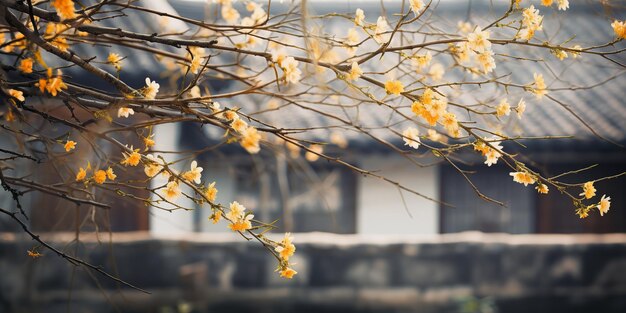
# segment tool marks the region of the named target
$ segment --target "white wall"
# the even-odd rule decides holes
[[[150,207],[150,233],[157,235],[183,233],[193,231],[193,221],[194,211],[178,210],[170,212],[154,207]],[[155,146],[152,148],[156,151],[177,151],[180,131],[180,126],[176,123],[156,125],[154,131]],[[160,175],[158,175],[150,181],[150,187],[153,188],[167,184],[167,179]],[[194,202],[182,196],[177,199],[177,204],[189,208],[194,208]],[[155,153],[155,155],[160,155],[164,157],[167,162],[172,161],[177,156],[174,154],[161,154]],[[187,185],[180,189],[184,192],[188,192]],[[157,200],[158,198],[152,194],[151,200]],[[162,206],[168,208],[173,206],[166,204]]]
[[[406,191],[402,191],[406,204],[405,208],[399,189],[394,185],[376,178],[359,175],[357,179],[357,234],[437,234],[439,230],[439,215],[437,203],[423,198]],[[398,155],[373,155],[360,158],[359,166],[396,181],[429,197],[439,198],[439,184],[436,166],[420,168]],[[200,230],[204,232],[230,232],[224,222],[214,225],[207,220],[211,213],[209,206],[203,205],[197,212],[180,210],[171,213],[152,207],[150,209],[150,230],[152,234],[166,235],[194,231],[194,215],[199,216]],[[218,189],[217,202],[226,205],[236,198],[234,177],[229,166],[204,164],[203,180],[208,182],[215,181]],[[180,131],[179,126],[175,124],[158,125],[155,130],[156,144],[155,150],[176,151]],[[195,208],[195,204],[184,197],[180,197],[177,202],[184,207]],[[168,182],[159,175],[152,180],[151,187],[164,185]],[[162,155],[168,160],[168,154]]]
[[[362,234],[436,234],[439,230],[439,220],[438,203],[423,198],[406,191],[402,191],[406,204],[406,208],[403,203],[399,188],[392,184],[376,178],[359,176],[357,190],[357,233]],[[379,170],[375,173],[398,182],[424,195],[438,199],[439,195],[439,180],[436,166],[420,168],[398,155],[376,155],[362,158],[359,163],[360,167],[369,170]]]

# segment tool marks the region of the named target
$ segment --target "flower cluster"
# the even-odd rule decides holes
[[[405,145],[407,145],[412,148],[417,149],[418,149],[421,142],[419,136],[419,130],[413,127],[409,127],[403,131],[402,136],[405,143]]]
[[[118,177],[114,172],[113,168],[109,167],[105,170],[101,169],[93,171],[93,176],[88,180],[86,182],[88,172],[91,171],[91,166],[89,163],[86,168],[80,167],[75,177],[75,181],[78,182],[85,181],[85,183],[92,181],[98,184],[102,184],[108,179],[113,181]]]
[[[68,152],[74,149],[75,149],[77,143],[76,142],[71,140],[67,140],[65,144],[64,143],[64,148],[66,152]]]
[[[534,93],[538,100],[539,99],[543,98],[543,96],[547,94],[547,88],[542,74],[541,74],[533,73],[534,81],[529,89],[532,93]]]
[[[29,74],[33,72],[33,59],[31,58],[26,58],[21,60],[19,65],[18,68],[21,72],[25,74]]]
[[[404,87],[401,81],[397,80],[388,80],[384,85],[386,93],[388,94],[399,95],[403,92],[404,92]]]
[[[535,176],[526,171],[520,171],[518,172],[512,172],[511,171],[510,176],[512,176],[514,181],[518,183],[523,184],[526,186],[534,184],[536,180]]]
[[[569,0],[556,0],[558,10],[562,10],[564,11],[568,9],[569,7]],[[542,0],[542,5],[547,7],[552,6],[555,1],[553,0]]]
[[[528,41],[533,38],[536,31],[542,30],[543,15],[542,17],[539,13],[539,10],[535,9],[534,5],[531,6],[523,10],[522,15],[522,27],[518,33],[516,37],[524,40]]]
[[[230,221],[229,228],[234,231],[240,231],[238,232],[249,230],[252,228],[251,220],[254,218],[254,215],[250,213],[246,213],[246,208],[242,205],[235,201],[230,203],[229,210],[226,214],[226,218]]]
[[[139,149],[133,149],[133,147],[130,148],[131,152],[130,153],[126,152],[122,153],[124,157],[121,162],[122,165],[129,166],[137,166],[139,163],[141,159],[141,154],[139,154]]]
[[[155,99],[157,94],[158,94],[160,88],[160,84],[156,83],[156,81],[151,81],[150,78],[146,77],[145,81],[146,85],[143,90],[143,94],[145,98],[150,100]]]
[[[301,77],[301,72],[298,66],[298,62],[292,57],[286,57],[281,60],[279,64],[284,73],[284,80],[286,84],[292,83],[296,83],[300,81]]]
[[[60,69],[57,70],[57,75],[53,77],[53,72],[52,68],[48,68],[46,74],[47,72],[47,78],[41,78],[36,84],[39,88],[42,93],[46,91],[53,96],[56,96],[60,91],[68,88],[68,86],[63,82],[62,77],[62,73]]]
[[[57,13],[62,20],[76,18],[77,15],[75,14],[74,9],[74,2],[71,0],[52,0],[51,2],[51,6],[54,7]]]
[[[616,20],[612,22],[611,27],[612,27],[617,38],[622,39],[626,39],[626,21],[622,21]]]
[[[599,202],[587,206],[581,205],[577,208],[576,212],[580,218],[586,218],[591,210],[591,209],[596,208],[598,209],[600,216],[602,216],[608,212],[610,208],[611,202],[610,203],[611,198],[603,195]],[[582,184],[583,192],[578,195],[586,199],[590,199],[596,196],[596,189],[593,181],[589,181]]]
[[[483,74],[491,73],[496,67],[492,45],[490,39],[491,34],[489,30],[484,30],[478,25],[473,31],[468,33],[465,41],[457,43],[456,46],[452,46],[452,51],[456,57],[460,62],[468,62],[475,59]],[[463,34],[465,29],[460,32]]]
[[[111,64],[118,72],[121,71],[122,67],[121,63],[123,59],[119,54],[115,53],[109,53],[108,57],[107,58],[107,63]]]
[[[485,164],[490,167],[491,165],[496,164],[499,158],[502,157],[501,150],[502,152],[503,147],[500,140],[496,137],[489,138],[484,138],[484,140],[479,140],[473,144],[475,150],[480,152],[486,159],[484,163]]]
[[[293,236],[289,233],[285,233],[284,238],[279,242],[275,248],[276,253],[277,252],[280,259],[280,262],[278,271],[280,272],[280,276],[285,278],[290,279],[298,273],[290,267],[289,262],[289,258],[295,253],[296,249],[295,245],[293,243]]]
[[[425,119],[431,126],[435,126],[439,119],[446,111],[447,106],[448,102],[446,97],[442,95],[430,88],[427,88],[419,98],[418,101],[413,102],[411,108],[412,112],[421,117]]]

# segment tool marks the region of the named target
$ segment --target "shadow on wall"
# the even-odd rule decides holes
[[[0,235],[0,312],[67,312],[68,308],[75,312],[434,312],[626,312],[626,234],[604,235],[515,235],[468,233],[427,237],[370,237],[316,233],[295,235],[298,248],[293,260],[299,273],[292,281],[283,280],[274,272],[275,260],[257,244],[243,242],[236,236],[198,234],[177,238],[155,238],[143,233],[115,234],[112,247],[93,238],[83,238],[80,247],[64,246],[71,238],[70,234],[59,234],[47,239],[70,252],[76,249],[85,259],[152,293],[148,295],[122,286],[99,275],[73,266],[55,255],[46,254],[38,259],[29,259],[25,250],[32,248],[32,241],[10,234]],[[108,251],[113,248],[114,261]]]

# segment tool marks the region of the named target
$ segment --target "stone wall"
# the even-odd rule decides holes
[[[35,260],[25,254],[34,244],[32,240],[11,234],[0,234],[0,312],[68,312],[68,302],[72,312],[453,312],[626,312],[626,234],[604,235],[513,235],[470,233],[424,237],[343,236],[326,234],[296,234],[297,252],[293,259],[300,274],[291,281],[280,279],[274,271],[276,262],[257,242],[247,242],[238,236],[213,234],[193,234],[172,238],[156,238],[144,233],[114,234],[113,244],[109,244],[109,235],[83,236],[80,245],[71,244],[72,234],[57,234],[44,237],[65,251],[79,254],[129,282],[149,291],[150,295],[121,286],[99,274],[72,265],[48,251],[41,250],[44,256]]]

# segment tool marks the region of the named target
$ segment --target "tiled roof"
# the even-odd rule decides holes
[[[559,63],[546,49],[530,49],[521,45],[509,46],[494,45],[494,52],[498,55],[496,72],[500,75],[510,74],[505,80],[519,84],[527,84],[532,81],[534,72],[543,73],[550,88],[578,88],[601,83],[611,76],[615,78],[593,89],[553,91],[549,94],[574,112],[600,135],[612,141],[626,142],[626,72],[601,58],[586,55],[578,59],[569,58]],[[322,112],[371,130],[376,137],[392,142],[401,141],[397,132],[412,123],[388,108],[372,104],[338,107],[336,100],[328,99],[325,103],[302,106],[288,105],[277,111],[254,114],[255,111],[265,111],[268,98],[237,97],[237,105],[255,117],[285,128],[316,128],[306,133],[307,139],[327,141],[332,129],[340,129],[353,144],[369,146],[373,138],[352,130],[346,130],[343,122],[315,112]],[[513,106],[521,96],[529,103],[524,117],[520,122],[514,113],[500,122],[491,117],[484,119],[471,117],[481,124],[497,128],[499,124],[507,135],[541,136],[550,135],[573,135],[581,141],[595,141],[600,140],[562,106],[547,99],[536,101],[532,95],[519,89],[510,89],[507,97]],[[568,45],[587,46],[607,42],[613,38],[610,19],[600,4],[575,1],[570,1],[571,9],[565,12],[536,5],[545,16],[543,33],[537,36],[556,42],[563,41],[578,33]],[[95,57],[103,61],[111,50],[126,57],[121,77],[133,87],[141,87],[146,76],[164,79],[165,67],[150,54],[118,46],[114,48],[77,44],[72,49],[84,58]],[[437,23],[428,27],[456,29],[457,20],[468,20],[481,25],[506,11],[506,0],[492,5],[492,0],[466,2],[446,1],[434,3],[430,11]],[[158,18],[128,10],[125,16],[102,21],[101,25],[148,33],[163,32],[164,27]],[[357,7],[364,8],[368,21],[373,22],[380,12],[380,1],[359,1],[331,2],[319,0],[310,2],[310,8],[316,13],[339,12],[352,14]],[[204,20],[206,2],[202,1],[164,0],[143,1],[143,5],[171,12],[178,11],[181,15]],[[494,92],[493,87],[486,86],[479,90],[458,94],[450,88],[442,88],[452,102],[464,104],[497,99],[504,96],[502,89]],[[323,31],[343,38],[351,24],[338,21],[324,24]],[[81,84],[101,86],[102,82],[78,69],[69,69],[64,73],[80,78]],[[457,69],[451,69],[444,74],[443,82],[460,81],[464,79],[481,80],[486,78],[473,78]],[[364,67],[365,71],[384,70],[389,58],[398,58],[389,54],[380,61],[370,61]],[[535,59],[550,59],[550,67],[541,62],[512,60],[504,55]],[[452,62],[449,56],[433,54],[433,61],[449,66]],[[399,11],[397,1],[384,1],[388,14]],[[407,102],[393,104],[399,111],[412,116]],[[272,2],[272,13],[284,10],[285,3]],[[626,65],[626,53],[611,56],[616,61]],[[498,30],[493,37],[510,39],[512,34]],[[185,29],[184,25],[170,19],[168,28]],[[625,19],[626,11],[611,12],[614,17]],[[209,138],[219,139],[222,134],[208,130]],[[623,42],[608,49],[625,48]],[[465,112],[456,111],[462,121]],[[224,99],[225,105],[235,105]],[[427,27],[417,23],[417,27]],[[384,97],[378,92],[377,97]]]
[[[543,136],[551,135],[576,136],[576,141],[566,141],[577,144],[603,141],[594,135],[579,119],[567,110],[574,112],[601,136],[611,141],[626,143],[626,71],[602,58],[585,55],[578,59],[569,58],[560,62],[546,49],[531,48],[521,45],[494,45],[493,51],[497,54],[497,76],[509,75],[502,80],[525,86],[533,81],[533,73],[543,73],[549,88],[575,88],[575,92],[568,90],[552,91],[549,95],[563,104],[545,98],[539,101],[531,94],[521,89],[510,88],[507,95],[502,88],[495,90],[493,86],[486,86],[469,92],[459,93],[449,88],[442,88],[452,102],[466,104],[489,101],[497,103],[505,95],[513,107],[522,96],[527,102],[527,110],[521,121],[513,113],[498,122],[492,115],[485,118],[473,116],[473,120],[492,129],[501,129],[506,135]],[[364,104],[357,107],[347,106],[339,107],[336,100],[328,99],[322,104],[312,104],[303,106],[287,105],[278,111],[256,114],[255,117],[285,128],[316,128],[307,133],[307,139],[327,141],[333,127],[342,128],[343,122],[315,112],[319,111],[349,121],[364,128],[372,128],[373,135],[391,142],[401,141],[397,132],[413,123],[387,108],[372,104]],[[605,43],[613,39],[611,18],[600,4],[570,0],[571,8],[564,12],[534,4],[544,16],[544,31],[535,37],[549,38],[551,42],[564,42],[571,39],[564,47],[579,44],[583,47]],[[508,1],[474,1],[469,4],[456,1],[443,1],[434,3],[433,18],[436,22],[432,27],[455,30],[458,20],[468,21],[483,26],[506,11]],[[330,12],[351,13],[358,7],[364,8],[368,22],[373,22],[379,13],[380,1],[347,1],[343,2],[311,1],[310,6],[315,13],[321,14]],[[258,110],[265,111],[268,99],[237,97],[237,104],[248,113]],[[323,32],[343,38],[351,24],[338,21],[323,24]],[[199,14],[202,10],[192,9],[197,2],[170,1],[181,14],[197,18],[203,18]],[[468,80],[479,81],[486,77],[474,78],[458,69],[451,69],[444,74],[443,82]],[[352,130],[342,131],[352,144],[369,146],[373,138]],[[386,70],[386,57],[380,61],[368,62],[364,67],[365,71]],[[453,62],[449,56],[438,55],[434,52],[433,62],[438,62],[447,67]],[[492,38],[513,38],[513,32],[497,29]],[[398,2],[385,2],[388,14],[399,11]],[[408,116],[412,116],[407,102],[393,105]],[[613,60],[626,65],[626,53],[612,55]],[[613,17],[623,19],[626,12],[618,10],[611,13]],[[468,114],[457,108],[457,115],[461,121]],[[606,49],[613,50],[625,47],[624,42]],[[540,144],[552,145],[551,141],[534,141]],[[210,137],[218,138],[218,133],[210,133]],[[601,83],[601,85],[591,89],[585,88]],[[521,61],[506,56],[527,59]],[[281,11],[277,4],[272,10]],[[390,125],[395,132],[384,127]],[[545,58],[549,63],[539,61]]]
[[[84,59],[92,59],[96,62],[106,62],[109,52],[114,52],[125,58],[122,62],[123,68],[120,74],[121,79],[132,87],[139,88],[143,86],[146,76],[158,80],[166,70],[165,66],[154,57],[151,53],[130,48],[120,45],[116,45],[106,42],[96,45],[74,42],[71,46],[70,50]],[[105,16],[115,16],[114,18],[104,19],[95,23],[94,25],[118,28],[130,31],[144,33],[162,33],[169,28],[179,29],[185,25],[172,20],[165,27],[157,17],[134,10],[126,9],[121,17],[117,12],[111,12],[97,17],[101,18]],[[106,90],[113,90],[113,87],[75,65],[63,71],[64,75],[71,76],[74,83]],[[132,3],[134,5],[148,7],[152,9],[175,14],[177,12],[164,0],[143,0]],[[49,66],[55,67],[68,65],[69,63],[44,51],[42,53]],[[152,43],[152,47],[172,52],[176,49]],[[114,67],[107,65],[98,65],[114,75]],[[95,1],[83,1],[85,6]]]

